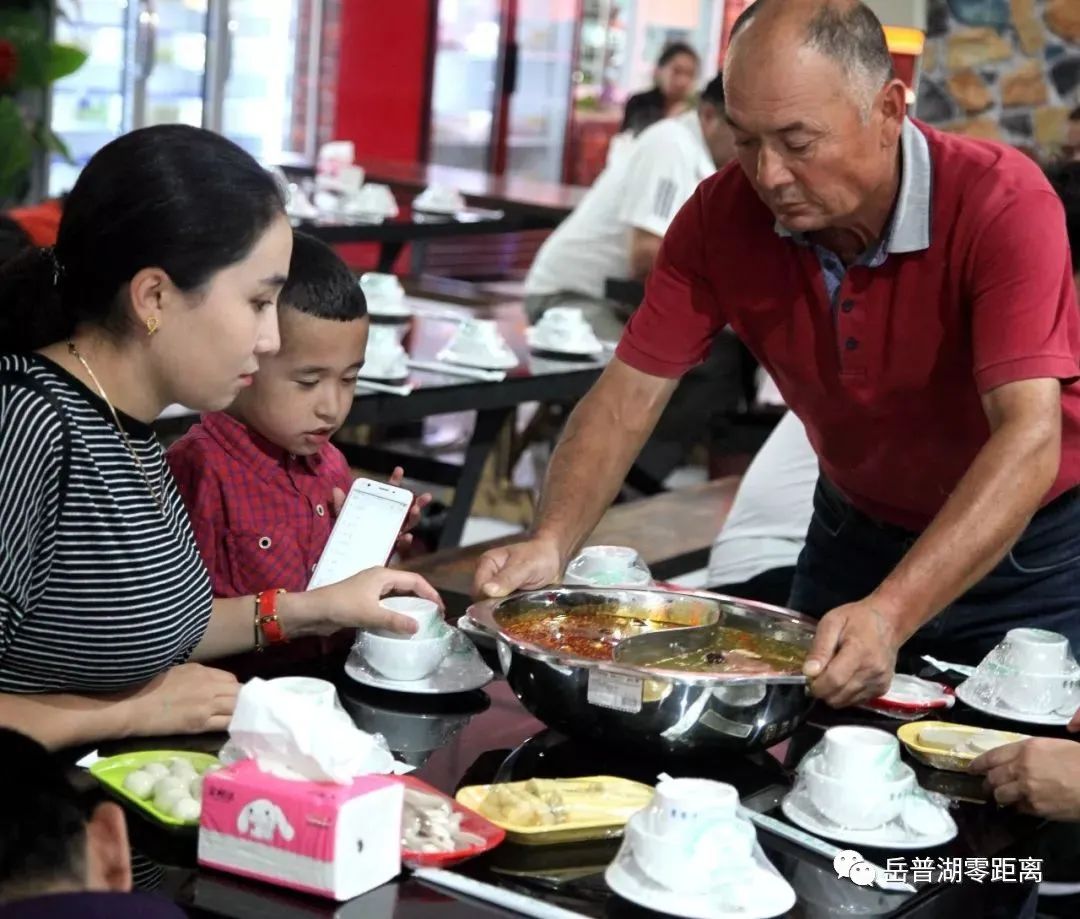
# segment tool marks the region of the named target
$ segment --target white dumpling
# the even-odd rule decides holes
[[[181,758],[175,758],[170,762],[169,773],[183,781],[188,781],[195,776],[197,772],[192,764],[189,760]]]
[[[136,770],[126,775],[123,784],[124,788],[139,798],[144,800],[150,798],[153,793],[155,781],[154,777],[143,770]]]
[[[203,778],[200,776],[196,776],[190,781],[189,790],[191,797],[197,800],[201,800],[202,792]]]
[[[169,770],[166,764],[162,762],[153,762],[144,766],[142,771],[147,773],[156,779],[166,776],[168,774]]]
[[[188,783],[181,779],[171,775],[166,775],[157,779],[154,784],[154,795],[170,790],[182,790],[186,793]]]
[[[171,814],[176,805],[179,801],[189,797],[184,789],[169,789],[164,792],[155,793],[154,804],[157,809],[163,812]]]
[[[202,772],[204,776],[218,771],[224,768],[223,764],[216,762],[207,766]]]
[[[200,802],[191,797],[182,797],[175,802],[170,812],[174,818],[189,822],[199,820],[201,813],[201,806]]]

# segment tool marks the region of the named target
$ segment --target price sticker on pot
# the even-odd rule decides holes
[[[587,701],[591,704],[601,707],[629,713],[638,713],[642,710],[643,688],[643,681],[639,678],[592,669],[589,674],[587,693]]]

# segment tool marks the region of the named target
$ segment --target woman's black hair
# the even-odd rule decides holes
[[[105,145],[89,160],[65,201],[55,248],[32,248],[0,268],[0,351],[28,352],[67,338],[79,324],[92,324],[117,337],[126,333],[129,325],[128,304],[119,292],[138,271],[150,267],[162,268],[181,291],[196,292],[218,271],[244,258],[285,206],[282,191],[273,177],[236,144],[208,130],[181,125],[161,125],[133,131]]]
[[[680,55],[687,55],[691,57],[700,65],[700,59],[698,53],[692,46],[685,42],[677,41],[669,44],[664,48],[659,57],[656,66],[658,69],[664,67],[676,57]]]

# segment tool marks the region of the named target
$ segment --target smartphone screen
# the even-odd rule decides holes
[[[369,486],[361,484],[370,480],[358,480],[353,486],[314,572],[308,590],[338,582],[369,568],[386,565],[411,505],[412,495],[405,490],[373,483]]]

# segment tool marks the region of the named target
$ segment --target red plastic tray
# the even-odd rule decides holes
[[[428,794],[435,795],[447,801],[455,812],[465,814],[460,828],[466,832],[474,834],[484,839],[482,843],[448,852],[424,853],[402,849],[402,862],[409,866],[440,867],[474,857],[492,849],[503,841],[506,835],[505,831],[470,809],[463,806],[449,796],[426,783],[410,775],[394,776],[394,778],[406,786]]]

